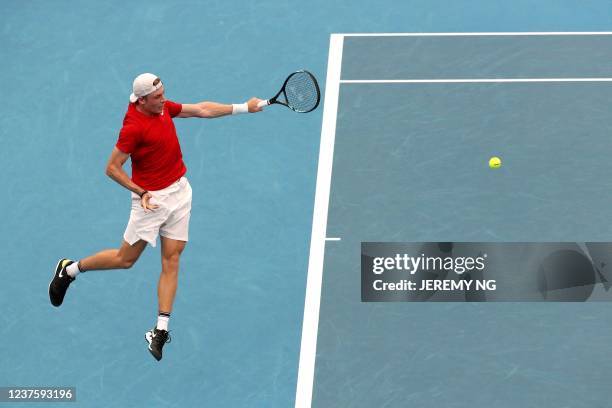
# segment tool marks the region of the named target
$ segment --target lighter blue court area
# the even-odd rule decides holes
[[[607,106],[612,97],[612,36],[482,36],[344,36],[327,230],[327,236],[342,239],[326,242],[314,385],[313,406],[390,407],[609,407],[608,379],[612,374],[612,364],[605,356],[612,333],[609,304],[553,304],[519,303],[498,304],[362,303],[360,297],[360,243],[369,241],[418,242],[468,241],[473,242],[610,241],[611,229],[612,175],[612,119]],[[490,156],[501,156],[504,166],[494,170],[487,167]]]
[[[301,116],[275,106],[260,114],[212,120],[175,120],[193,194],[190,240],[182,257],[178,292],[170,324],[172,339],[159,364],[147,352],[143,334],[154,325],[157,309],[156,289],[160,271],[159,248],[149,248],[131,270],[90,272],[77,277],[60,309],[50,306],[46,288],[59,257],[81,258],[100,250],[119,246],[130,212],[130,195],[103,173],[120,128],[135,75],[150,71],[162,77],[168,98],[182,104],[209,100],[237,104],[252,96],[270,98],[288,73],[305,67],[316,75],[324,92],[331,33],[542,31],[610,31],[612,10],[608,1],[489,1],[312,1],[307,4],[284,1],[130,1],[82,2],[33,0],[3,4],[0,14],[0,73],[3,107],[0,122],[2,281],[0,285],[0,387],[76,386],[77,403],[36,404],[54,407],[160,407],[283,408],[295,406],[323,113],[323,109]],[[605,407],[604,379],[612,373],[604,355],[612,325],[604,305],[454,304],[362,304],[359,300],[359,243],[364,240],[403,240],[608,239],[609,164],[609,84],[344,84],[341,88],[328,231],[343,238],[327,245],[312,407],[475,407],[538,406]],[[342,79],[446,78],[450,75],[554,75],[609,76],[609,47],[593,38],[558,56],[552,45],[527,43],[421,43],[412,47],[388,41],[347,39]],[[496,174],[486,170],[486,156],[495,150],[505,161]]]

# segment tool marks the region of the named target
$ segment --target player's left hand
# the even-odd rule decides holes
[[[146,214],[147,210],[153,211],[158,208],[158,205],[156,205],[150,202],[151,197],[153,196],[148,192],[147,192],[142,196],[141,200],[141,204]]]
[[[257,106],[259,102],[263,101],[259,98],[253,97],[247,102],[248,106],[248,109],[249,113],[259,112],[263,110],[263,108]]]

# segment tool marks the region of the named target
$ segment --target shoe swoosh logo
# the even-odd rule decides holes
[[[65,271],[65,266],[66,268],[67,261],[64,260],[62,263],[60,272],[58,276],[59,278],[63,278],[65,275],[63,272]]]

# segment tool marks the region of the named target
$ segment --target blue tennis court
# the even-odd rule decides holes
[[[606,407],[607,381],[612,372],[608,359],[602,358],[612,334],[607,304],[542,304],[530,303],[484,304],[361,303],[360,258],[361,242],[476,242],[607,241],[612,234],[612,226],[602,221],[611,218],[612,166],[608,158],[612,148],[612,121],[606,106],[612,95],[612,35],[535,33],[364,35],[332,35],[315,212],[306,316],[305,335],[317,351],[301,358],[300,373],[308,372],[298,383],[307,395],[313,378],[312,406],[527,407]],[[490,156],[501,156],[504,164],[497,171],[487,168]]]
[[[333,33],[533,32],[610,32],[610,1],[527,1],[311,1],[307,5],[267,0],[252,2],[142,0],[91,2],[29,0],[3,4],[0,20],[0,74],[4,107],[0,116],[3,268],[0,289],[0,393],[7,387],[75,387],[76,402],[34,404],[52,407],[405,407],[608,406],[604,381],[611,373],[605,355],[611,322],[602,304],[361,303],[358,249],[362,241],[441,240],[608,240],[610,118],[605,109],[610,95],[610,36],[480,36],[426,37],[339,35]],[[183,104],[208,100],[236,104],[252,96],[270,98],[289,72],[305,68],[316,74],[325,98],[315,112],[301,116],[274,106],[262,114],[210,120],[175,121],[193,193],[190,241],[182,257],[179,287],[170,324],[172,339],[159,363],[148,354],[143,334],[156,322],[159,249],[148,248],[131,270],[91,272],[78,276],[60,309],[51,307],[47,291],[53,268],[61,256],[76,259],[120,244],[131,205],[129,193],[103,174],[124,116],[134,76],[151,71],[163,79],[167,98]],[[583,79],[575,82],[494,82],[499,79]],[[503,157],[503,167],[493,174],[485,164],[492,153]],[[0,408],[29,405],[0,400]],[[327,177],[330,190],[319,195]],[[321,196],[330,204],[322,213]]]

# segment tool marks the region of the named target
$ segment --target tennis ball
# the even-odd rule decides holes
[[[490,168],[495,169],[501,167],[501,159],[498,157],[491,157],[489,161],[489,166]]]

